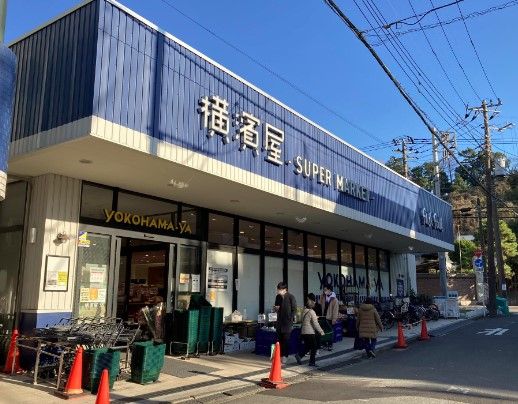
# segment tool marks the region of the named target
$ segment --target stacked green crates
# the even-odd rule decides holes
[[[104,369],[108,369],[109,377],[109,383],[110,389],[112,388],[120,370],[120,351],[107,348],[98,348],[100,349],[85,350],[83,356],[83,363],[82,372],[83,376],[82,385],[83,389],[90,390],[92,394],[96,394],[98,389],[102,372]]]
[[[164,363],[164,360],[166,344],[158,344],[151,341],[146,341],[144,342],[139,342],[134,344],[132,353],[131,366],[131,380],[136,383],[143,384],[151,383],[157,381]]]
[[[219,307],[212,307],[211,312],[210,322],[209,339],[212,343],[212,351],[216,353],[222,351],[222,346],[223,320],[223,308]]]
[[[198,310],[187,310],[185,311],[175,310],[174,315],[174,327],[172,347],[173,354],[191,354],[197,352],[200,311]]]
[[[200,309],[199,325],[198,332],[198,346],[199,352],[208,352],[209,348],[209,338],[211,321],[211,317],[212,307],[208,306],[201,306]]]

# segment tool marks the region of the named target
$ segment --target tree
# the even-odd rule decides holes
[[[499,224],[501,239],[502,251],[504,258],[504,263],[505,273],[506,277],[512,277],[512,268],[511,263],[515,261],[511,259],[518,256],[518,249],[517,236],[505,221],[501,220],[500,219]]]
[[[499,225],[501,241],[502,253],[504,260],[504,269],[506,277],[511,277],[512,275],[513,267],[516,274],[517,267],[516,269],[516,258],[518,258],[518,247],[517,236],[508,224],[504,221],[500,219]],[[484,221],[482,230],[483,234],[487,234],[487,223]],[[476,233],[476,239],[480,241],[480,234]]]
[[[449,253],[450,260],[457,265],[464,271],[470,272],[473,271],[472,264],[472,259],[477,246],[474,242],[470,240],[460,239],[461,240],[456,240],[454,244],[455,250],[453,253]],[[461,256],[461,260],[459,260],[459,256]],[[462,260],[462,266],[460,264]]]
[[[431,162],[426,162],[418,166],[414,167],[410,170],[410,178],[413,182],[427,190],[432,192],[434,189],[435,174],[434,171],[434,164]],[[442,170],[439,176],[440,180],[441,194],[449,193],[451,190],[451,184],[447,175]]]
[[[485,164],[485,155],[484,150],[475,150],[471,148],[468,148],[459,152],[459,156],[463,165],[467,170],[467,171],[460,166],[455,169],[455,177],[459,176],[471,186],[476,186],[480,183],[484,184]],[[493,162],[497,158],[501,157],[506,158],[505,154],[498,152],[492,154]]]
[[[403,159],[397,157],[391,156],[387,162],[385,164],[387,167],[404,176],[404,168]]]
[[[457,173],[456,172],[452,185],[452,192],[463,193],[463,192],[467,192],[470,190],[471,186],[462,176]]]

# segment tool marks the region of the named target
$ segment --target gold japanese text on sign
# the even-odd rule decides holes
[[[103,209],[106,218],[105,222],[108,223],[112,222],[136,226],[140,226],[153,229],[172,231],[176,231],[182,234],[186,233],[191,235],[191,229],[189,224],[185,221],[175,222],[165,219],[131,213],[120,211],[116,211],[105,209]]]

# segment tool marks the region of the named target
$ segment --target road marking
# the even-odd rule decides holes
[[[495,335],[496,336],[500,336],[510,330],[508,329],[500,328],[496,328],[494,329],[486,329],[483,331],[477,332],[477,334],[484,334],[487,336]]]

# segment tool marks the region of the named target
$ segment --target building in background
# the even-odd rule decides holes
[[[273,307],[276,283],[284,279],[301,306],[305,292],[320,293],[323,283],[332,283],[343,299],[373,297],[380,300],[416,288],[414,252],[429,253],[453,249],[452,213],[448,204],[369,157],[207,57],[114,1],[94,0],[81,5],[9,45],[19,60],[9,166],[9,194],[0,211],[23,209],[26,196],[25,220],[17,224],[23,243],[19,268],[21,287],[16,302],[23,330],[52,323],[64,317],[102,315],[130,318],[144,305],[164,300],[168,310],[185,307],[191,293],[202,292],[213,304],[224,307],[226,315],[237,308],[251,319]]]

